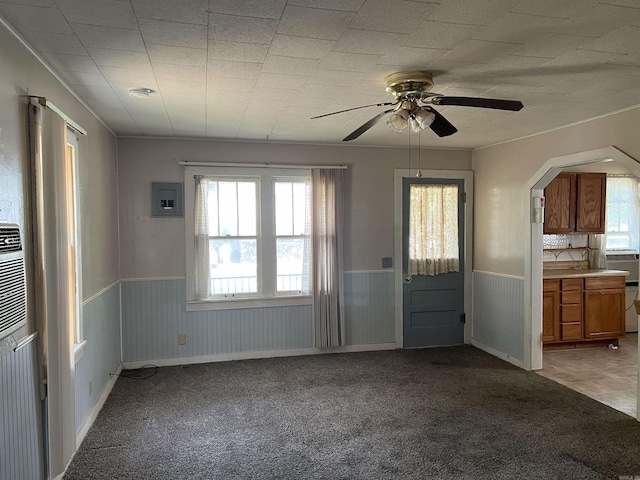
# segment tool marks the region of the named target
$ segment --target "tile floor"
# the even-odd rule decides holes
[[[637,398],[638,333],[633,333],[620,340],[620,345],[617,350],[601,347],[574,349],[543,352],[543,369],[537,373],[632,416],[636,418]]]

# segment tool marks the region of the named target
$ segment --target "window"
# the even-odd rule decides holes
[[[302,170],[289,170],[237,168],[200,167],[187,169],[185,189],[187,202],[187,246],[188,302],[209,302],[232,301],[236,309],[238,301],[265,300],[296,296],[301,297],[309,294],[311,261],[310,213],[311,189],[309,172]]]
[[[607,230],[606,251],[638,252],[639,244],[639,236],[638,215],[640,214],[638,180],[633,176],[607,176],[606,216]]]
[[[458,218],[458,185],[422,184],[411,184],[410,188],[408,264],[408,272],[412,275],[436,275],[459,271]]]

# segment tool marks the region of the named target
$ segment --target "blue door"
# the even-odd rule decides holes
[[[464,344],[464,179],[454,179],[404,178],[403,183],[403,340],[404,348],[413,348]]]

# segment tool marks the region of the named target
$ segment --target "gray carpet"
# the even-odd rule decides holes
[[[640,475],[640,423],[626,415],[535,374],[520,370],[472,347],[468,346],[437,349],[343,354],[244,361],[162,368],[149,380],[120,379],[65,475],[64,480],[119,479],[427,479],[598,479]]]

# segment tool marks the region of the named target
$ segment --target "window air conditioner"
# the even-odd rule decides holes
[[[0,340],[26,325],[27,319],[26,277],[25,275],[24,254],[22,246],[19,226],[14,224],[0,224]]]

